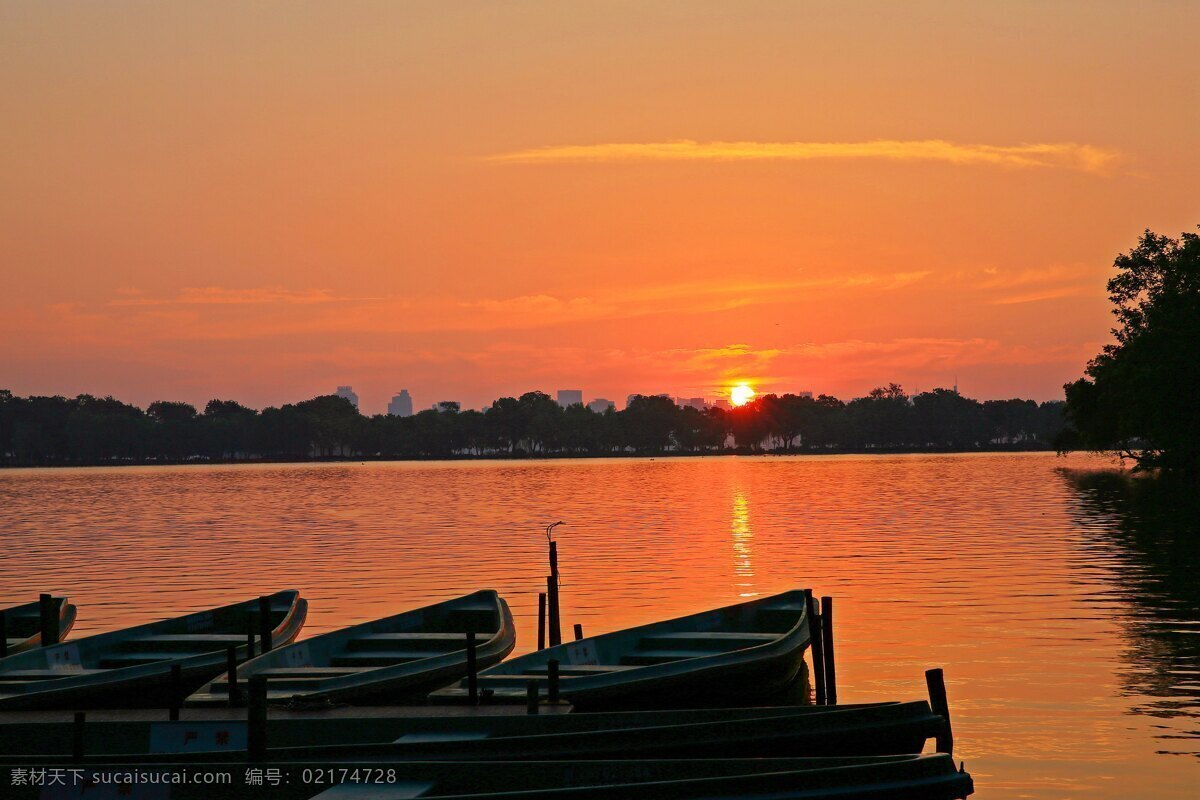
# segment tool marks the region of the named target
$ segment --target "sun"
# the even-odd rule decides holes
[[[756,393],[749,385],[742,383],[732,388],[730,392],[730,397],[731,401],[734,406],[741,406],[753,399]]]

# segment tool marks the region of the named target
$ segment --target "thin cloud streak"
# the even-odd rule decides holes
[[[936,162],[968,166],[993,166],[1013,168],[1060,168],[1099,174],[1105,173],[1120,156],[1116,151],[1079,143],[1028,143],[1006,146],[979,144],[964,144],[935,139],[931,140],[876,140],[861,142],[737,142],[680,140],[650,143],[614,143],[550,146],[494,155],[483,159],[495,163],[600,163],[642,161],[715,161],[780,160],[790,161],[871,159],[908,162]]]

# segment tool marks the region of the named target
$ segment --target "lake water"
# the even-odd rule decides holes
[[[500,589],[517,615],[520,653],[535,646],[537,592],[545,588],[545,524],[560,519],[564,630],[578,621],[589,635],[801,586],[836,597],[839,696],[843,703],[923,697],[923,669],[945,666],[959,757],[966,760],[982,798],[1196,797],[1200,792],[1200,538],[1194,516],[1168,513],[1104,469],[1111,463],[1088,455],[936,455],[220,466],[0,471],[0,600],[5,605],[32,600],[40,590],[66,593],[81,606],[76,637],[286,588],[299,587],[310,601],[309,635],[486,587]]]

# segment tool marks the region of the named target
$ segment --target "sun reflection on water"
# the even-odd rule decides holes
[[[754,575],[753,556],[753,533],[750,522],[748,501],[743,491],[739,489],[734,492],[731,519],[731,531],[734,559],[734,577],[741,579],[734,584],[738,589],[740,597],[758,596],[758,591],[753,591],[754,583],[752,579]]]

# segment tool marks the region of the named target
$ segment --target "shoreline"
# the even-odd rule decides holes
[[[94,468],[117,467],[291,464],[303,464],[369,462],[530,461],[689,458],[742,456],[900,455],[1014,453],[1056,453],[1056,447],[1039,443],[1031,446],[1012,445],[971,448],[805,448],[762,450],[742,448],[688,452],[670,451],[655,452],[571,453],[501,453],[403,457],[375,455],[267,458],[234,458],[216,459],[206,458],[91,461],[44,463],[0,463],[0,471],[18,469]]]

